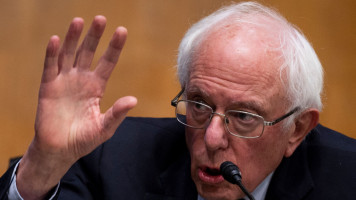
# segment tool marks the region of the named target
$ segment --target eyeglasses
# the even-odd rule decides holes
[[[286,118],[290,116],[299,110],[299,107],[297,107],[281,117],[273,121],[265,121],[263,117],[259,115],[252,113],[244,111],[234,110],[228,110],[223,114],[215,112],[210,106],[200,102],[189,100],[179,100],[184,91],[184,87],[175,98],[171,102],[172,106],[176,107],[175,111],[177,120],[186,126],[197,129],[204,129],[208,127],[213,116],[217,115],[223,118],[226,129],[229,133],[235,136],[243,138],[257,138],[262,136],[265,126],[272,126],[276,124]]]

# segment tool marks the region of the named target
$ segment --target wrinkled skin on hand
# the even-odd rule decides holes
[[[29,148],[21,161],[17,174],[17,184],[21,195],[29,199],[41,198],[56,184],[76,160],[89,153],[112,136],[125,117],[126,113],[136,105],[137,101],[135,97],[128,96],[119,99],[105,112],[101,114],[100,101],[103,96],[107,82],[117,62],[127,36],[127,30],[123,27],[118,27],[115,31],[109,45],[94,70],[90,70],[91,63],[97,46],[106,24],[106,19],[102,16],[96,16],[89,30],[82,43],[76,51],[77,44],[82,31],[84,22],[81,18],[74,18],[70,26],[61,48],[59,37],[55,35],[51,37],[47,47],[43,73],[39,94],[38,105],[35,124],[35,136]]]
[[[94,20],[92,25],[82,44],[75,55],[75,49],[83,27],[83,20],[79,18],[75,18],[71,24],[62,47],[59,51],[59,38],[55,36],[51,38],[47,48],[44,71],[40,88],[38,107],[36,118],[35,129],[36,134],[35,139],[36,145],[50,152],[55,153],[67,154],[77,159],[89,153],[99,145],[111,137],[129,109],[135,105],[136,101],[133,97],[125,97],[115,102],[113,106],[104,113],[100,112],[100,101],[103,96],[106,84],[111,73],[115,66],[126,39],[127,32],[125,28],[121,27],[117,28],[108,48],[99,61],[96,69],[90,72],[90,67],[95,51],[105,27],[106,22],[105,18],[101,16],[97,16]]]

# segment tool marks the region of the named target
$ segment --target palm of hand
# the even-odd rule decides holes
[[[44,140],[46,145],[50,146],[55,150],[67,151],[79,158],[90,151],[108,138],[100,138],[106,135],[101,133],[104,129],[103,124],[104,116],[100,111],[99,103],[104,91],[103,81],[99,80],[95,76],[93,72],[78,73],[76,69],[64,75],[60,75],[53,81],[42,84],[40,89],[38,109],[35,128],[37,136]]]
[[[117,61],[126,37],[126,30],[121,28],[117,29],[113,37],[107,50],[99,61],[98,65],[95,70],[90,71],[90,66],[95,50],[105,26],[105,19],[97,16],[87,34],[74,59],[75,48],[82,29],[82,20],[73,20],[62,47],[59,51],[59,38],[55,36],[51,38],[47,50],[44,70],[39,95],[38,107],[35,126],[35,134],[34,144],[40,151],[63,156],[74,161],[89,153],[102,143],[111,137],[119,124],[120,124],[128,110],[135,106],[137,100],[132,97],[126,97],[119,99],[106,113],[101,113],[100,108],[100,101],[104,93],[106,83]]]

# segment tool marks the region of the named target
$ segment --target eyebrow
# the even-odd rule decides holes
[[[255,111],[258,115],[265,116],[267,112],[266,112],[261,103],[254,101],[245,101],[243,102],[237,101],[234,102],[233,101],[230,107],[234,107],[243,108],[250,110]],[[234,110],[236,109],[231,109]]]
[[[186,88],[184,93],[186,94],[184,94],[187,98],[187,94],[199,94],[203,96],[203,97],[207,97],[211,96],[204,90],[200,90],[202,89],[195,87],[191,87],[193,88]]]
[[[244,102],[238,101],[234,101],[229,105],[227,105],[227,108],[233,108],[227,110],[236,110],[247,109],[253,111],[262,116],[266,116],[266,112],[267,113],[260,102],[254,101],[242,101]],[[208,99],[210,95],[208,92],[197,87],[192,87],[190,88],[186,88],[185,92],[185,96],[188,98],[187,94],[198,94],[202,96],[204,98]],[[234,108],[238,108],[239,109],[234,109]]]

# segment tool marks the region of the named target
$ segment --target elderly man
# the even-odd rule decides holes
[[[200,21],[189,29],[179,46],[178,73],[182,90],[171,102],[175,106],[177,119],[124,118],[125,114],[137,104],[134,97],[120,98],[106,113],[100,114],[99,104],[107,81],[117,61],[126,37],[126,29],[119,27],[115,32],[108,48],[93,72],[89,68],[96,47],[105,25],[105,17],[97,16],[76,55],[74,53],[83,25],[82,19],[76,18],[72,22],[62,47],[57,36],[52,37],[48,45],[39,96],[39,101],[35,127],[36,134],[28,150],[18,164],[11,167],[1,180],[2,198],[44,199],[49,198],[72,199],[239,199],[246,196],[237,186],[225,181],[218,168],[225,161],[230,161],[238,165],[241,171],[243,183],[256,199],[354,199],[356,195],[356,176],[353,172],[356,166],[356,141],[319,125],[318,124],[323,80],[322,67],[313,49],[301,33],[276,12],[259,4],[247,2],[232,5],[221,9]]]

